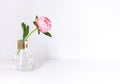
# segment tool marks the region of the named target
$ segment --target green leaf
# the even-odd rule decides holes
[[[23,32],[23,41],[29,33],[29,25],[26,25],[23,21],[21,24]]]
[[[50,37],[52,37],[52,35],[48,32],[44,33],[42,33]]]
[[[23,34],[23,40],[25,36],[26,27],[26,24],[23,22],[21,23]]]
[[[26,37],[29,33],[29,26],[27,24],[27,27],[26,27],[24,32],[23,39],[27,38]]]
[[[23,35],[26,27],[26,25],[23,21],[21,24],[23,33]]]
[[[29,33],[29,25],[27,25],[27,36]]]

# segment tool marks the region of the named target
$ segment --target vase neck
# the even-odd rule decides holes
[[[26,41],[18,40],[17,43],[17,49],[24,49],[28,48],[28,41]]]

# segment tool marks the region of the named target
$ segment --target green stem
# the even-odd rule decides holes
[[[18,49],[17,54],[18,55],[21,49]]]
[[[36,28],[33,30],[25,37],[24,41],[28,40],[29,37],[37,30],[39,29]]]

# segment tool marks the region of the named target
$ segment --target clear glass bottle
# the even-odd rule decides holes
[[[17,44],[17,48],[18,50],[13,60],[12,67],[14,69],[22,71],[29,71],[34,70],[35,67],[33,62],[33,58],[29,50],[28,45],[28,41],[26,41],[18,40]]]

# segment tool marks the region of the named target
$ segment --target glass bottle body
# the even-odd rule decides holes
[[[12,67],[14,69],[24,71],[29,71],[34,70],[34,66],[35,68],[33,61],[34,61],[30,51],[28,47],[28,42],[26,45],[24,42],[20,44],[18,42],[18,47],[20,47],[22,48],[18,48],[17,54],[15,56],[13,60]],[[24,48],[21,47],[21,44],[23,46]],[[25,46],[27,45],[27,47],[24,47]]]

